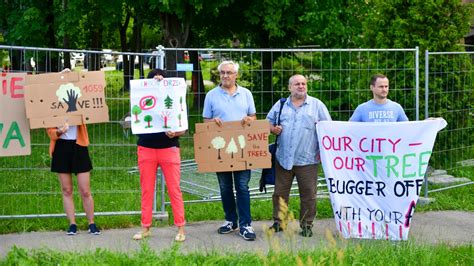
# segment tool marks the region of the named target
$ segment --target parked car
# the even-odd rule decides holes
[[[113,58],[114,60],[112,53],[111,55],[112,50],[110,49],[104,49],[101,51],[106,52],[107,52],[106,54],[102,54],[103,57],[106,63],[107,64],[111,64],[113,62]]]
[[[210,61],[215,60],[215,58],[214,54],[210,52],[206,53],[201,53],[200,51],[199,56],[199,60],[202,61],[202,60],[206,61]]]
[[[106,67],[107,65],[107,63],[105,58],[101,53],[100,58],[100,68]],[[89,54],[85,54],[84,57],[84,69],[88,69],[89,59]]]
[[[78,64],[82,64],[84,61],[84,53],[71,53],[71,60],[75,60],[75,63]]]
[[[123,69],[123,57],[122,55],[118,55],[116,62],[115,69],[119,71],[122,71]],[[139,64],[139,57],[137,56],[135,56],[134,63],[135,68],[138,68]]]

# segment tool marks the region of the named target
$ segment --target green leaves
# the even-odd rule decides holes
[[[371,4],[373,8],[363,23],[364,30],[364,34],[359,43],[365,47],[376,48],[405,48],[419,46],[421,51],[427,49],[433,51],[450,51],[461,49],[458,45],[459,41],[469,30],[469,17],[470,7],[457,1],[436,1],[432,0],[426,1],[422,0],[404,1],[394,1],[372,0]]]

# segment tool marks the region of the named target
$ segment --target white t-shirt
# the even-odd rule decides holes
[[[60,139],[69,140],[76,140],[77,138],[77,126],[69,126],[69,129],[59,137]]]

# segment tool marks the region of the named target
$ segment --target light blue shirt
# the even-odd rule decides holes
[[[282,131],[278,138],[278,144],[276,158],[280,165],[285,169],[290,170],[295,166],[301,166],[319,163],[319,149],[316,125],[319,121],[332,120],[325,104],[318,99],[307,95],[304,104],[297,108],[291,104],[291,97],[288,98],[283,107],[280,119],[280,123],[282,127]],[[280,107],[280,100],[271,108],[266,118],[274,125],[277,119]]]
[[[358,122],[393,122],[408,121],[408,118],[405,113],[401,105],[388,99],[386,103],[382,104],[376,103],[373,99],[359,105],[354,112],[349,121]]]
[[[207,93],[205,98],[203,112],[203,117],[209,119],[219,117],[223,122],[241,120],[246,116],[257,114],[252,93],[247,89],[237,85],[237,88],[233,95],[229,95],[224,89],[218,86]]]

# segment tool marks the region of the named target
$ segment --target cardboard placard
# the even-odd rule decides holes
[[[31,154],[30,137],[30,133],[25,112],[24,97],[24,88],[26,73],[2,73],[0,77],[0,131],[0,157],[5,156],[10,156],[27,155]]]
[[[87,124],[109,122],[108,109],[105,100],[105,75],[103,71],[93,71],[91,72],[81,72],[53,73],[27,76],[25,88],[25,99],[26,115],[30,122],[30,129],[41,128],[55,127],[63,124],[67,122],[71,125]]]
[[[198,172],[215,172],[236,171],[249,169],[266,168],[271,168],[271,155],[268,150],[269,124],[268,120],[254,120],[242,126],[241,121],[224,122],[223,127],[219,127],[216,123],[202,123],[196,124],[196,132],[194,135],[194,143],[195,161],[198,163]]]

